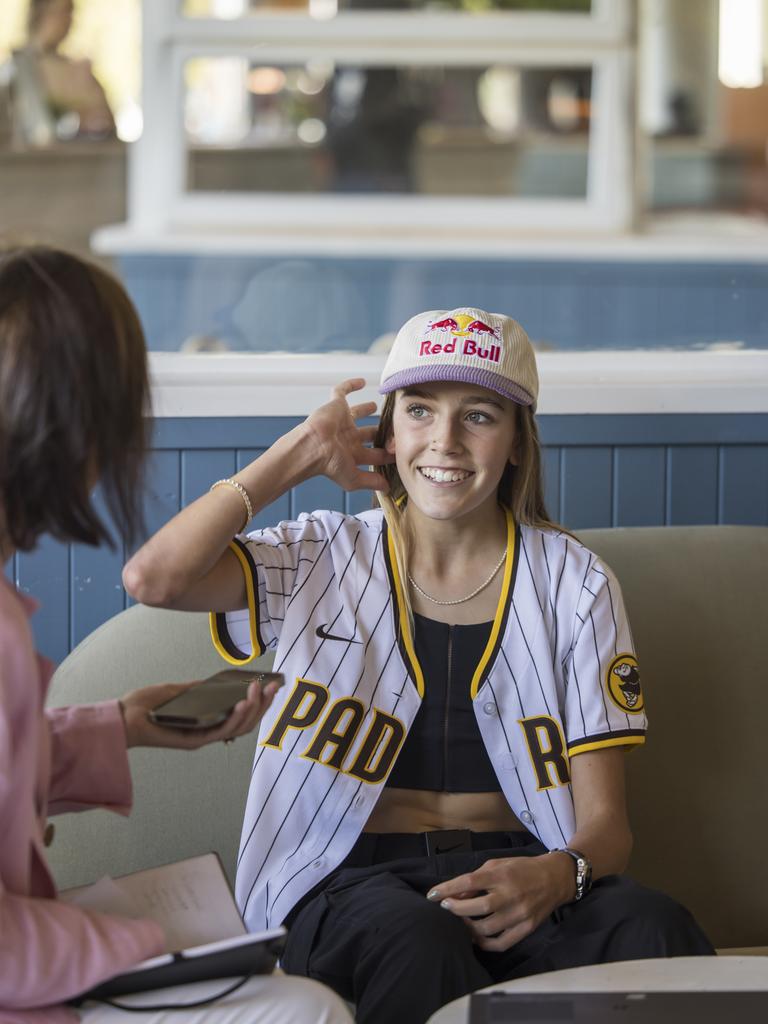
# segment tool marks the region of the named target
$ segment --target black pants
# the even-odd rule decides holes
[[[491,857],[538,856],[548,851],[528,833],[507,833],[500,848],[382,860],[398,846],[387,837],[362,836],[344,863],[301,902],[288,919],[290,930],[282,962],[285,971],[321,981],[355,1004],[357,1024],[423,1024],[440,1006],[467,993],[501,981],[554,970],[604,962],[657,957],[713,954],[713,948],[688,911],[668,897],[619,875],[601,878],[583,900],[560,908],[534,932],[506,952],[486,952],[475,946],[463,921],[424,897],[436,884],[475,869]]]

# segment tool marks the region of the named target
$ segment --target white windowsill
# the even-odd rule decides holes
[[[542,389],[538,410],[542,414],[768,413],[768,351],[716,351],[694,352],[647,350],[627,352],[604,351],[537,354]],[[369,383],[355,400],[381,400],[376,390],[384,357],[355,353],[318,355],[229,353],[192,355],[156,352],[150,354],[154,414],[159,417],[216,417],[303,416],[327,400],[333,385],[348,377],[364,377]]]
[[[143,255],[229,256],[248,255],[280,258],[286,256],[473,260],[480,259],[572,260],[577,261],[625,260],[635,262],[768,263],[768,228],[762,224],[724,227],[700,225],[698,230],[676,229],[666,224],[642,234],[559,234],[542,232],[514,235],[507,231],[459,232],[425,229],[410,234],[400,231],[356,231],[350,226],[344,231],[259,231],[247,225],[240,229],[219,226],[183,227],[155,232],[127,225],[115,225],[98,229],[90,240],[95,251],[115,257]]]

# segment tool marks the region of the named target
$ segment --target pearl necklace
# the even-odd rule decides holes
[[[426,593],[415,581],[412,576],[408,573],[408,580],[417,592],[429,601],[437,605],[441,605],[445,606],[461,604],[473,598],[488,586],[493,580],[506,559],[507,552],[506,547],[500,559],[487,579],[479,586],[469,594],[459,599],[451,600],[439,600]]]

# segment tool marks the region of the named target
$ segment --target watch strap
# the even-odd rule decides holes
[[[575,877],[576,887],[576,891],[573,902],[578,901],[584,897],[590,889],[592,884],[592,866],[590,861],[582,852],[570,847],[563,847],[558,850],[567,854],[574,860],[576,873]]]

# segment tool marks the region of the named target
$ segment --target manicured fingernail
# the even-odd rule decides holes
[[[440,906],[444,909],[450,909],[451,904],[450,900],[446,899],[441,901]]]
[[[438,890],[434,889],[428,893],[426,898],[429,900],[435,900],[439,898]]]

